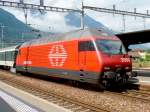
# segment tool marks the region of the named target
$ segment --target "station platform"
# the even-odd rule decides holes
[[[138,73],[138,76],[149,77],[150,77],[150,69],[134,69],[136,70],[132,70]]]
[[[5,112],[17,112],[12,108],[11,108],[0,96],[0,111]]]
[[[59,106],[47,101],[33,95],[18,89],[17,89],[2,82],[0,82],[0,112],[71,112],[71,111]]]
[[[140,68],[142,69],[135,69],[132,71],[136,71],[138,76],[134,78],[131,78],[129,81],[129,83],[133,83],[139,86],[140,89],[150,90],[150,68],[144,68],[146,69]]]
[[[146,83],[150,85],[150,77],[142,76],[138,76],[137,78],[139,81],[139,83],[145,83],[146,85]]]

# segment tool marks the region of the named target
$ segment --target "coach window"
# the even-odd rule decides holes
[[[82,41],[78,43],[80,44],[79,45],[78,50],[81,51],[94,51],[95,49],[93,44],[92,41]]]
[[[2,61],[3,57],[3,53],[1,51],[0,53],[0,61]]]
[[[5,53],[4,52],[0,52],[0,61],[4,61],[5,59]]]
[[[7,51],[6,54],[6,61],[12,61],[12,51]]]

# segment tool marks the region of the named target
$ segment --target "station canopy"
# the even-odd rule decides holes
[[[130,45],[141,44],[146,43],[150,43],[150,30],[142,30],[142,31],[128,32],[129,33],[116,34],[116,36],[117,36],[121,39],[127,49],[129,46]]]

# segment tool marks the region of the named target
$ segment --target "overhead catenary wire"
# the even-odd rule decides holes
[[[82,22],[81,27],[83,30],[84,26],[84,21],[85,9],[93,10],[99,12],[113,14],[113,15],[116,14],[123,15],[123,17],[124,18],[125,18],[124,16],[128,15],[129,16],[140,17],[144,18],[143,22],[144,22],[144,25],[145,24],[146,21],[145,19],[150,17],[149,13],[143,14],[145,13],[137,13],[134,9],[134,12],[119,10],[117,10],[115,6],[111,9],[106,8],[94,7],[88,6],[84,6],[84,3],[82,6],[82,10],[80,9],[74,9],[62,8],[58,7],[46,6],[44,4],[44,0],[40,0],[40,4],[39,5],[33,4],[24,3],[24,1],[22,0],[19,1],[21,2],[15,2],[5,1],[1,0],[0,2],[0,6],[6,6],[11,7],[22,8],[26,10],[29,9],[43,10],[46,11],[62,12],[76,12],[81,13],[81,20]],[[24,11],[25,18],[25,22],[27,25],[27,11]],[[118,3],[124,3],[128,1],[129,0],[123,0]],[[124,20],[126,19],[123,19],[122,19],[125,24]],[[123,29],[125,30],[125,26]],[[145,29],[146,24],[144,27]]]
[[[81,13],[81,11],[79,10],[66,8],[56,7],[49,6],[43,5],[43,6],[35,4],[23,3],[25,2],[21,3],[19,2],[15,2],[5,1],[1,0],[0,2],[0,6],[5,6],[9,7],[22,8],[30,9],[41,10],[49,11],[60,12],[77,12]]]
[[[125,16],[129,16],[140,17],[144,19],[143,21],[144,25],[144,30],[145,28],[145,21],[146,23],[145,19],[148,18],[150,18],[150,16],[147,10],[147,13],[137,13],[135,9],[134,8],[134,12],[129,11],[117,10],[114,5],[112,9],[104,8],[95,7],[89,6],[83,6],[84,9],[87,9],[99,12],[105,13],[109,13],[115,15],[113,14],[122,15],[123,29],[122,31],[125,32],[126,28],[126,24],[125,20],[126,22]]]

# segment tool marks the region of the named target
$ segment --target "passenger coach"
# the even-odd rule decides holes
[[[0,50],[0,67],[2,67],[6,69],[11,69],[15,68],[16,61],[16,57],[18,50],[19,46],[18,45],[16,46],[9,47],[1,49]]]

